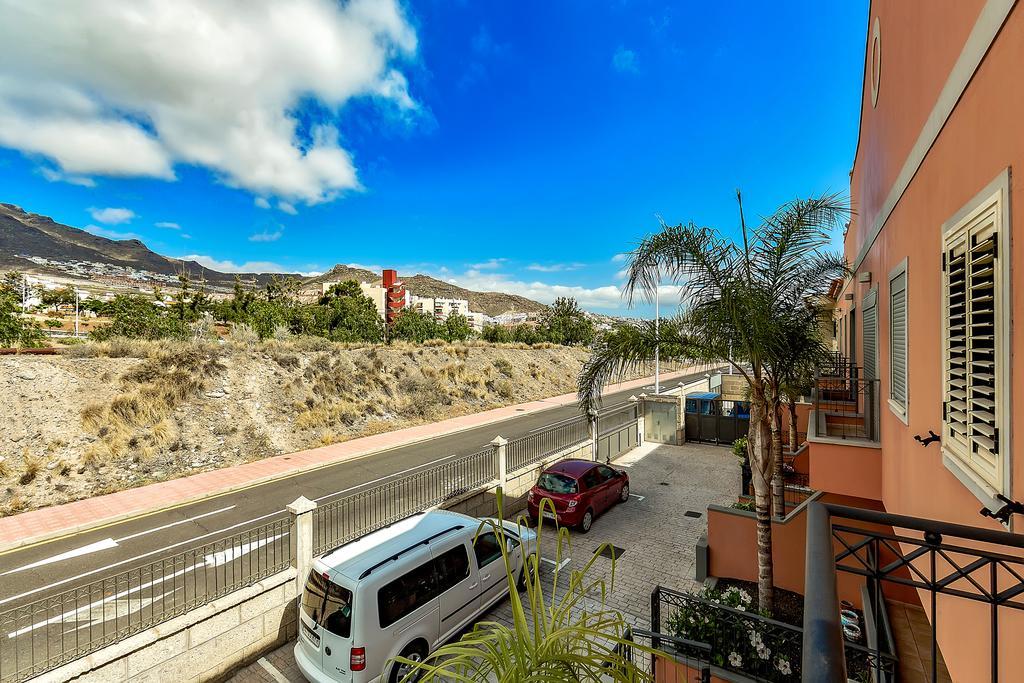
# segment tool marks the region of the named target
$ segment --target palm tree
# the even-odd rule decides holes
[[[779,319],[783,340],[778,353],[768,364],[767,370],[770,408],[771,457],[774,463],[774,475],[772,479],[772,500],[773,514],[777,517],[785,517],[783,457],[781,431],[783,404],[787,405],[790,414],[789,437],[790,449],[796,449],[797,429],[796,402],[799,397],[809,393],[815,369],[826,359],[828,350],[822,333],[821,320],[823,309],[818,297],[812,297]]]
[[[773,374],[779,374],[779,359],[785,356],[788,335],[795,317],[812,298],[825,292],[831,281],[847,272],[842,256],[827,251],[831,232],[849,213],[845,198],[832,194],[789,202],[754,229],[748,229],[743,218],[741,197],[738,191],[742,240],[739,245],[713,229],[690,224],[662,225],[660,232],[647,236],[629,256],[624,295],[631,304],[635,298],[650,298],[661,280],[681,287],[680,313],[656,329],[653,325],[619,326],[596,343],[578,379],[579,403],[583,412],[595,408],[603,386],[614,378],[643,366],[653,358],[656,347],[662,359],[727,363],[749,382],[751,400],[748,454],[752,469],[756,511],[759,608],[771,612],[773,604],[770,482],[776,469],[771,446],[771,431],[779,432],[772,412],[778,410]]]

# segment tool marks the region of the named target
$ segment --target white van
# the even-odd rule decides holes
[[[417,661],[455,635],[508,593],[508,582],[495,530],[487,524],[476,538],[482,520],[452,512],[437,510],[419,514],[342,546],[315,560],[302,595],[298,639],[293,653],[303,675],[313,683],[364,683],[373,681],[397,683],[409,672],[407,666],[387,664],[399,654]],[[522,552],[532,553],[536,545],[536,533],[513,522],[503,521],[513,569],[520,572],[518,580],[522,586]]]

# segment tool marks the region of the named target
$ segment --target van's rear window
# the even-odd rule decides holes
[[[316,570],[311,570],[302,597],[302,608],[308,617],[325,628],[331,633],[346,638],[350,638],[352,606],[352,592],[330,581]]]
[[[553,493],[564,494],[577,493],[577,482],[570,477],[564,475],[553,473],[542,473],[537,484],[541,489]]]

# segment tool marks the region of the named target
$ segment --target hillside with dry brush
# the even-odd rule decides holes
[[[349,347],[316,339],[262,342],[236,339],[225,343],[112,341],[72,347],[59,356],[0,356],[0,412],[6,419],[0,438],[0,514],[4,515],[280,454],[573,391],[576,376],[588,353],[584,349],[555,346],[527,347],[473,343]]]

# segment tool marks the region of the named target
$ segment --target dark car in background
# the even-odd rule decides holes
[[[574,526],[584,533],[588,532],[595,518],[617,503],[626,501],[629,496],[629,479],[626,472],[614,469],[606,465],[587,460],[569,459],[551,465],[542,472],[537,483],[529,492],[527,503],[529,516],[534,523],[539,522],[541,500],[550,499],[554,505],[557,522],[564,526]],[[552,520],[552,514],[546,505],[543,517]]]

